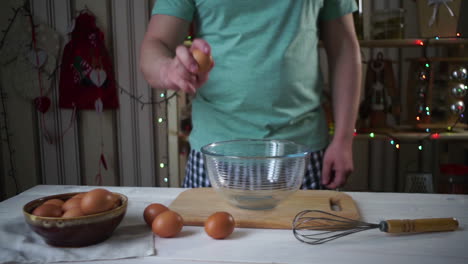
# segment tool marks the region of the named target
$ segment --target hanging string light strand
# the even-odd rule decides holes
[[[178,96],[178,94],[179,93],[175,92],[169,96],[164,96],[164,99],[157,101],[145,101],[141,98],[143,98],[143,96],[137,96],[130,92],[125,89],[119,85],[120,92],[127,95],[141,105],[141,109],[142,109],[147,105],[152,105],[166,103],[171,99]]]
[[[447,127],[444,131],[430,132],[432,131],[428,128],[426,129],[427,135],[418,140],[421,142],[425,140],[436,140],[440,138],[441,137],[440,133],[443,132],[452,132],[455,127],[460,123],[464,116],[464,114],[460,114],[456,120],[452,125]],[[390,134],[392,133],[378,132],[372,132],[368,133],[365,133],[372,139],[376,138],[378,136],[382,136],[388,139],[391,145],[393,145],[396,149],[400,149],[402,140],[397,136]],[[355,135],[356,136],[364,133],[359,133],[355,130],[354,136]],[[419,144],[418,148],[421,152],[422,150],[422,146],[423,145]]]
[[[2,49],[5,43],[6,39],[7,36],[11,28],[12,27],[17,16],[22,9],[23,8],[12,8],[13,12],[14,12],[13,17],[8,19],[9,23],[6,28],[7,29],[2,30],[2,37],[0,41],[0,50]]]

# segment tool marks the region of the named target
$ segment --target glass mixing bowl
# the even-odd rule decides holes
[[[211,143],[201,148],[203,154],[206,172],[214,189],[219,194],[229,203],[240,208],[261,210],[274,208],[282,201],[299,189],[302,183],[310,155],[307,147],[290,141],[282,140],[234,140]]]

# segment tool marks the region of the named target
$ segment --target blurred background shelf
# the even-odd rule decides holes
[[[381,48],[396,47],[394,48],[403,47],[411,47],[432,46],[441,46],[460,45],[464,45],[468,44],[468,38],[443,38],[437,39],[433,38],[429,39],[417,38],[412,38],[408,39],[396,39],[374,40],[360,40],[360,46],[368,48]]]

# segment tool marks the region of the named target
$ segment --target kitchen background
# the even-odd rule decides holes
[[[183,177],[188,147],[186,138],[190,129],[190,98],[185,95],[152,89],[144,80],[139,70],[139,50],[154,0],[29,0],[2,0],[0,6],[0,60],[0,201],[38,184],[149,186],[179,187]],[[466,87],[467,52],[463,47],[468,44],[465,13],[468,9],[465,1],[399,0],[363,0],[358,2],[361,10],[355,14],[355,23],[361,42],[363,61],[363,97],[354,146],[355,171],[343,190],[387,192],[466,192],[468,157],[468,135],[465,131],[467,120],[463,115]],[[98,27],[102,30],[114,70],[119,107],[114,109],[72,109],[59,106],[60,63],[75,19],[81,12],[96,16]],[[35,67],[20,67],[31,53],[37,58],[39,53],[31,51],[35,46],[46,54],[40,54],[45,62],[37,62]],[[36,30],[27,30],[29,21],[24,10],[29,10]],[[452,91],[455,80],[461,88]],[[448,174],[460,174],[459,178],[450,178]],[[449,179],[457,180],[446,189]],[[446,95],[445,91],[454,94],[456,99]],[[333,123],[330,119],[330,131],[333,132]],[[443,2],[437,8],[433,2]],[[435,20],[429,28],[432,16]],[[326,101],[323,107],[330,108]]]

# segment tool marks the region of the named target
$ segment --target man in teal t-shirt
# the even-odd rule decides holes
[[[314,151],[302,188],[321,188],[319,178],[326,187],[333,188],[343,185],[352,169],[352,139],[358,104],[360,84],[360,57],[351,14],[356,8],[354,0],[215,0],[157,0],[149,26],[142,46],[141,67],[146,79],[153,87],[183,91],[195,94],[192,107],[193,130],[190,135],[191,150],[183,187],[197,187],[210,186],[204,171],[200,151],[201,147],[214,142],[237,139],[287,139],[307,146]],[[329,145],[328,139],[328,129],[321,103],[323,84],[319,63],[318,45],[319,35],[323,41],[328,58],[335,124],[335,135]],[[199,73],[190,50],[196,48],[212,55],[216,65],[207,73]],[[194,21],[197,31],[191,49],[182,45],[191,21]]]

